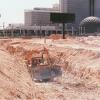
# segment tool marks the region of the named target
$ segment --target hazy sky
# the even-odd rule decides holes
[[[27,9],[33,9],[35,7],[52,7],[52,4],[58,3],[60,1],[58,0],[0,0],[0,12],[1,16],[0,21],[0,26],[4,21],[5,24],[12,23],[23,23],[24,21],[24,10]]]

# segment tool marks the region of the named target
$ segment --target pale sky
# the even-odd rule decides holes
[[[9,23],[24,23],[24,10],[27,9],[33,9],[35,7],[52,7],[53,4],[58,3],[59,3],[59,0],[0,0],[0,12],[1,16],[0,20],[0,24],[1,26],[3,22],[7,25]]]

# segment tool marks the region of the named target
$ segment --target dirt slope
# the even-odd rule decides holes
[[[12,100],[24,100],[33,99],[33,94],[34,96],[33,91],[34,93],[33,88],[32,79],[30,78],[30,74],[29,74],[27,69],[25,65],[21,59],[19,59],[16,57],[9,55],[6,51],[0,50],[0,100],[5,100],[3,99]]]

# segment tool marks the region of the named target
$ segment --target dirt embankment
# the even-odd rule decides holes
[[[10,55],[10,54],[5,51],[1,50],[0,51],[0,100],[16,100],[14,99],[19,100],[33,100],[34,96],[33,98],[34,93],[33,88],[34,88],[32,82],[32,80],[25,65],[22,60],[23,59],[18,59],[18,57]]]

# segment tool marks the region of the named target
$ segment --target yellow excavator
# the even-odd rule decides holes
[[[42,56],[36,56],[34,57],[33,55],[31,63],[32,73],[32,79],[35,81],[39,81],[44,82],[45,80],[45,82],[53,79],[58,76],[62,74],[60,66],[56,65],[52,62],[52,58],[51,58],[47,48],[44,47],[42,51],[41,49],[40,55]]]
[[[40,51],[40,54],[34,55],[36,56],[33,55],[32,59],[31,63],[32,61],[32,67],[34,68],[35,67],[39,67],[40,66],[41,67],[47,65],[51,65],[52,64],[51,61],[48,51],[49,50],[44,47],[43,50]]]

